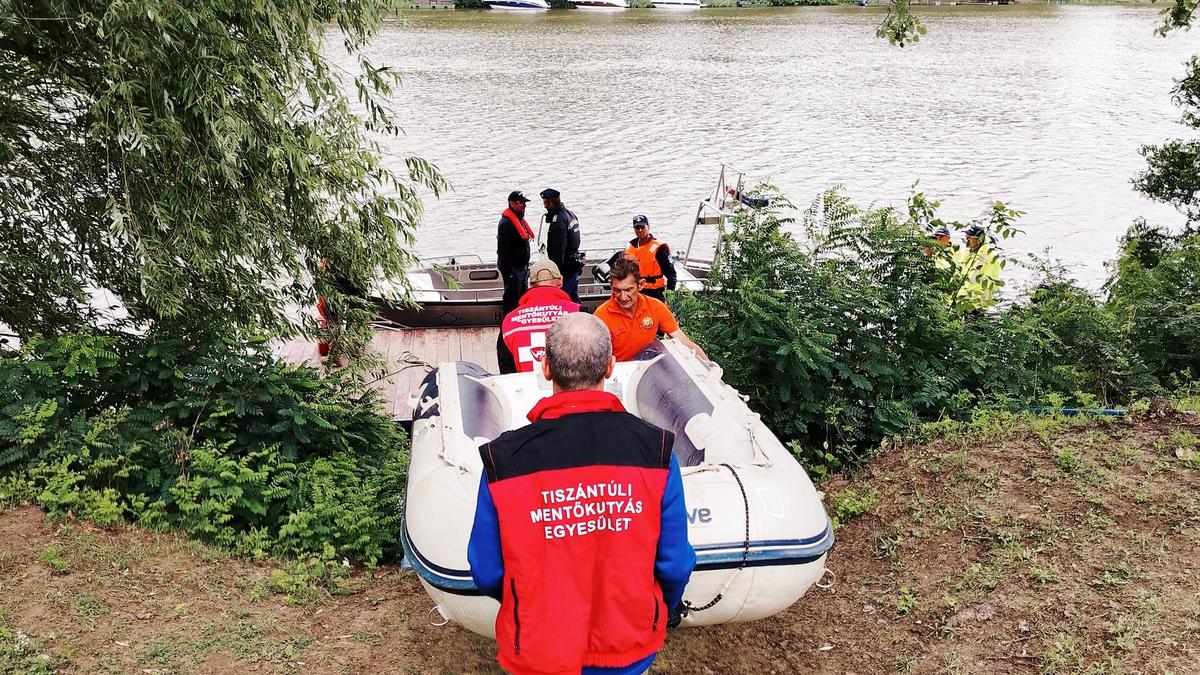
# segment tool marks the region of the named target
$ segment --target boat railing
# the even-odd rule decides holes
[[[724,208],[727,200],[727,193],[731,189],[738,194],[744,191],[745,172],[723,163],[717,182],[712,192],[704,199],[700,201],[683,262],[685,267],[692,263],[692,252],[697,230],[701,225],[716,225],[718,233],[716,245],[713,257],[713,264],[719,258],[724,231],[725,220],[735,215]]]
[[[484,261],[480,255],[471,253],[448,255],[428,257],[420,257],[420,263],[424,265],[434,266],[441,265],[459,265],[465,263],[484,264]]]

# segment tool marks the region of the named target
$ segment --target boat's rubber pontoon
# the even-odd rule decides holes
[[[700,360],[679,342],[667,340],[646,360],[618,364],[605,388],[617,395],[632,414],[675,433],[675,452],[682,469],[689,523],[689,538],[697,553],[697,565],[685,592],[685,602],[696,609],[683,618],[683,627],[754,620],[778,613],[797,601],[823,574],[825,556],[833,541],[833,533],[818,494],[802,467],[748,407],[737,392],[720,380],[720,367]],[[525,413],[541,398],[550,395],[549,384],[535,372],[492,377],[471,363],[448,363],[429,373],[417,394],[403,535],[406,557],[443,616],[479,634],[492,635],[498,602],[479,593],[471,580],[466,554],[482,468],[477,447],[506,431],[526,424]]]

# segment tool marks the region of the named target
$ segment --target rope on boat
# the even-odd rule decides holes
[[[729,470],[737,482],[743,498],[745,514],[745,534],[742,559],[739,565],[730,575],[721,589],[711,601],[704,605],[697,607],[685,600],[682,604],[682,616],[686,616],[690,613],[703,611],[711,608],[721,601],[734,580],[747,564],[750,547],[750,514],[748,498],[744,485],[733,466],[726,463],[720,464]]]
[[[832,589],[836,583],[837,579],[836,573],[826,567],[823,571],[822,575],[815,584],[819,589],[826,590]],[[824,581],[827,576],[831,579],[827,582]]]
[[[433,605],[427,613],[427,617],[431,625],[438,627],[444,626],[448,624],[450,620],[442,611],[441,605]],[[438,622],[429,615],[436,612],[441,619],[440,623]]]

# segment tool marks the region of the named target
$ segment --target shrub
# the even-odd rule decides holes
[[[378,395],[362,387],[354,376],[332,375],[276,362],[261,338],[217,339],[80,333],[29,341],[19,353],[0,353],[0,491],[2,502],[33,498],[52,515],[72,514],[107,526],[125,520],[154,528],[174,527],[247,556],[291,555],[330,560],[349,558],[369,564],[396,556],[407,456],[405,435],[377,409]]]
[[[1015,411],[1034,404],[1096,406],[1126,401],[1195,380],[1200,369],[1200,268],[1195,235],[1173,236],[1135,226],[1127,238],[1105,301],[1075,284],[1061,267],[1043,260],[1031,291],[987,312],[976,295],[961,294],[965,279],[949,250],[920,251],[929,244],[926,233],[939,224],[961,230],[966,224],[945,222],[937,216],[938,203],[916,192],[903,212],[890,208],[859,208],[834,189],[820,196],[797,223],[781,215],[791,206],[768,186],[759,187],[773,207],[737,214],[703,294],[677,293],[677,310],[688,331],[723,368],[726,381],[749,396],[751,405],[811,469],[820,474],[864,460],[880,442],[925,422],[949,417],[967,421],[979,409]],[[1002,269],[1008,263],[1000,244],[1018,232],[1013,224],[1021,214],[994,202],[979,219]],[[1002,288],[1002,278],[980,278],[984,289]]]

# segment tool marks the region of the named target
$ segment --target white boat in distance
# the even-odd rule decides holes
[[[652,8],[659,9],[688,10],[700,9],[702,6],[700,0],[651,0],[650,4]]]
[[[574,5],[577,9],[588,10],[619,10],[628,8],[627,0],[572,0]]]
[[[549,10],[550,6],[547,0],[487,0],[488,7],[495,10],[519,10],[528,11]]]

